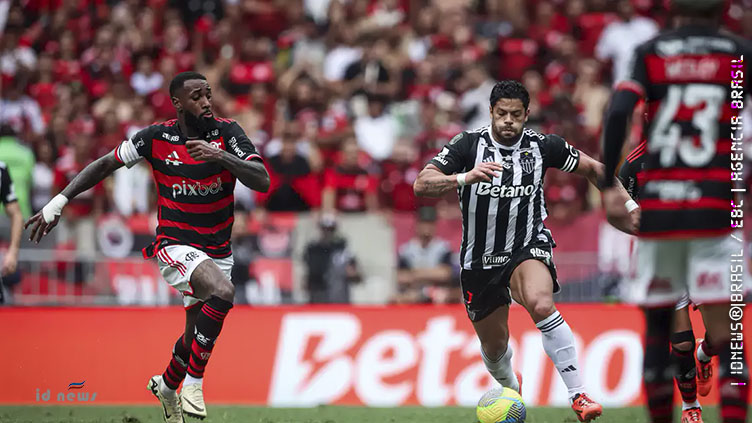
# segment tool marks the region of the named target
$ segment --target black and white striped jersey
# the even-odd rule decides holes
[[[544,135],[530,129],[524,129],[519,141],[511,146],[502,145],[492,138],[490,126],[475,130],[463,132],[454,137],[430,162],[446,174],[466,172],[482,162],[496,162],[502,164],[504,170],[491,182],[482,182],[458,188],[458,192],[463,219],[463,236],[460,260],[463,269],[489,269],[507,264],[511,257],[511,253],[535,241],[548,242],[555,245],[549,230],[543,224],[547,214],[543,191],[543,181],[546,169],[555,168],[568,172],[574,172],[579,164],[580,152],[558,135]]]

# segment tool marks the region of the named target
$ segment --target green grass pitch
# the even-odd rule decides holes
[[[203,423],[414,423],[477,423],[474,409],[454,407],[438,408],[404,407],[396,408],[377,408],[325,406],[314,408],[286,409],[232,406],[209,406],[209,416]],[[149,407],[100,406],[76,407],[52,406],[16,406],[0,407],[0,422],[7,423],[157,423],[162,422],[160,408],[156,405]],[[557,408],[535,407],[528,410],[527,423],[576,423],[577,419],[569,408]],[[610,408],[605,410],[603,415],[595,423],[647,423],[646,411],[639,406],[629,408]],[[706,423],[718,423],[717,410],[713,407],[705,407],[704,419]],[[186,418],[186,422],[202,422],[199,420]]]

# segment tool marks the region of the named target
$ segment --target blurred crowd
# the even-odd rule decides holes
[[[342,212],[383,211],[413,212],[424,206],[434,206],[442,217],[459,214],[454,194],[439,200],[416,199],[411,185],[423,165],[459,131],[489,125],[488,96],[496,79],[519,79],[531,93],[529,126],[540,131],[558,133],[584,152],[598,158],[602,117],[613,84],[624,77],[632,49],[668,24],[664,0],[72,0],[0,0],[0,159],[8,163],[25,216],[39,209],[87,164],[148,124],[175,116],[166,87],[177,72],[194,69],[206,75],[212,86],[215,114],[237,120],[265,158],[273,182],[269,194],[260,195],[239,187],[236,193],[238,210],[300,211],[317,210]],[[65,219],[90,218],[109,212],[127,215],[154,211],[154,191],[149,169],[144,164],[128,171],[119,170],[114,177],[72,202]],[[551,219],[569,220],[595,205],[596,198],[584,179],[561,172],[548,173],[546,195]],[[752,39],[752,8],[743,1],[731,2],[723,23],[735,32]]]

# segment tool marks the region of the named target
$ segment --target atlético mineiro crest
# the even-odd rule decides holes
[[[519,158],[520,165],[524,173],[529,173],[533,172],[535,168],[536,162],[535,156],[531,153],[527,151],[520,153],[520,160]]]

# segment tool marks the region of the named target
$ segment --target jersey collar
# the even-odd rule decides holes
[[[524,128],[516,143],[509,146],[500,143],[496,141],[491,130],[491,124],[485,130],[489,138],[496,147],[506,150],[515,150],[519,148],[521,144],[521,141],[524,135]]]

